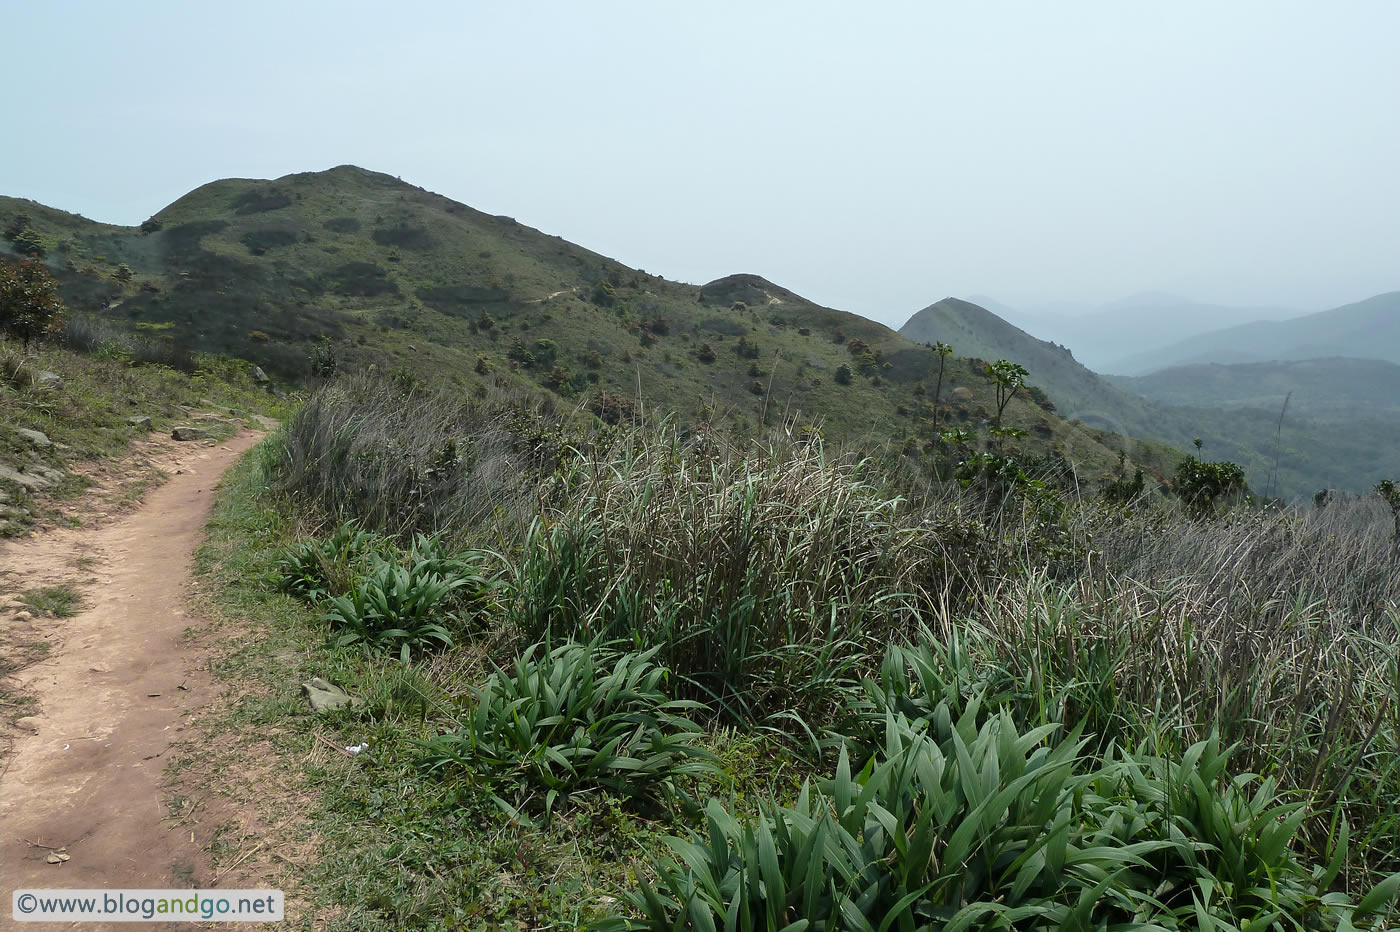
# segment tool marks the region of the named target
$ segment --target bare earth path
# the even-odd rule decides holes
[[[86,568],[94,583],[83,589],[85,611],[69,619],[36,619],[34,634],[57,642],[45,658],[13,675],[14,686],[38,700],[0,774],[0,925],[10,928],[11,894],[15,888],[158,888],[211,886],[200,826],[174,825],[161,793],[166,753],[193,714],[216,698],[212,680],[203,667],[203,652],[183,636],[193,621],[185,615],[192,555],[211,511],[219,478],[261,435],[246,432],[219,445],[182,445],[169,451],[169,481],[149,493],[138,509],[103,527],[55,530],[30,538],[0,543],[0,572],[13,592],[75,577],[74,566]],[[64,849],[70,860],[54,865],[47,860],[53,849]]]

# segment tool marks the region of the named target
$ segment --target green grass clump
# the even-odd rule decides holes
[[[551,649],[539,643],[527,649],[508,670],[498,670],[476,694],[474,704],[458,730],[429,741],[420,764],[429,773],[465,767],[492,784],[497,802],[513,815],[528,801],[538,801],[547,815],[559,801],[585,791],[604,791],[620,798],[642,801],[680,792],[680,778],[713,771],[711,756],[700,748],[701,729],[682,714],[700,707],[699,703],[668,698],[669,670],[652,661],[659,650],[620,652],[593,645],[570,642]]]
[[[1086,929],[1348,928],[1368,917],[1394,893],[1400,874],[1380,885],[1357,905],[1327,892],[1344,859],[1345,836],[1338,839],[1339,853],[1326,869],[1310,870],[1288,848],[1306,813],[1300,803],[1281,800],[1272,781],[1223,775],[1228,756],[1214,740],[1197,744],[1179,761],[1127,755],[1098,764],[1083,755],[1086,743],[1076,734],[1056,743],[1054,723],[1021,733],[1004,712],[976,727],[972,714],[930,730],[890,714],[885,748],[856,773],[843,749],[833,780],[803,788],[794,806],[763,805],[754,821],[741,822],[712,801],[703,832],[666,840],[672,856],[654,863],[657,880],[623,897],[641,918],[616,917],[611,927],[632,930],[717,929],[998,929],[1043,930]]]
[[[81,608],[82,598],[80,593],[72,587],[67,585],[54,586],[28,590],[19,594],[19,601],[32,612],[39,615],[48,614],[62,618],[72,617],[78,613]]]
[[[279,584],[282,589],[312,604],[349,591],[357,574],[362,572],[368,559],[383,550],[385,542],[382,538],[360,527],[359,521],[346,521],[324,538],[304,538],[287,549],[277,562],[276,571]]]

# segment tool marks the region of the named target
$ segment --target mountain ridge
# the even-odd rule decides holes
[[[287,380],[308,378],[310,356],[346,368],[374,367],[412,379],[431,379],[468,393],[494,381],[561,395],[610,418],[636,404],[689,419],[715,419],[742,434],[784,424],[821,430],[833,440],[917,453],[931,441],[931,390],[939,359],[881,323],[817,303],[753,273],[736,273],[699,285],[670,281],[500,215],[491,215],[382,173],[341,166],[271,179],[219,179],[196,188],[157,211],[142,227],[118,227],[0,197],[0,220],[29,213],[70,306],[172,345],[242,357]],[[1007,423],[1025,429],[1032,450],[1078,462],[1091,477],[1114,469],[1122,442],[1060,419],[1027,396],[1013,400]],[[984,372],[966,359],[949,360],[940,405],[945,423],[975,428],[988,418],[995,394]],[[1149,473],[1164,480],[1179,454],[1142,441],[1136,446]]]

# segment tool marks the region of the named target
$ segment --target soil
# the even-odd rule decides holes
[[[169,797],[165,776],[168,753],[195,716],[220,697],[208,667],[208,649],[186,634],[202,621],[187,616],[191,559],[211,510],[219,477],[262,435],[246,431],[227,441],[208,443],[153,442],[146,453],[169,479],[136,504],[97,476],[85,527],[53,529],[28,538],[0,542],[0,579],[11,596],[28,589],[67,583],[82,592],[84,609],[71,618],[29,617],[0,597],[6,654],[27,656],[31,662],[6,676],[5,692],[31,698],[27,717],[14,721],[0,783],[0,924],[9,927],[11,892],[17,888],[189,888],[215,885],[206,852],[217,821],[179,818],[179,801]],[[116,498],[133,507],[125,515],[99,509]],[[54,853],[67,854],[67,860],[49,863]]]

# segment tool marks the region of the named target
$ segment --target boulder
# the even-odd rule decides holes
[[[61,387],[63,383],[62,377],[56,373],[44,370],[39,372],[34,381],[36,387],[56,389]]]
[[[35,446],[42,448],[48,447],[53,444],[50,440],[43,432],[32,429],[19,428],[16,432],[23,438]]]
[[[182,426],[173,429],[171,435],[174,440],[179,441],[193,441],[209,439],[210,435],[208,431],[201,428]]]
[[[17,469],[0,463],[0,479],[7,479],[31,491],[46,489],[58,484],[65,476],[63,471],[45,466],[41,464],[30,464]]]
[[[136,429],[148,431],[152,429],[152,419],[148,416],[133,416],[126,419],[127,424]]]
[[[271,381],[266,374],[260,367],[255,366],[249,372],[250,376],[254,381],[262,383]]]

